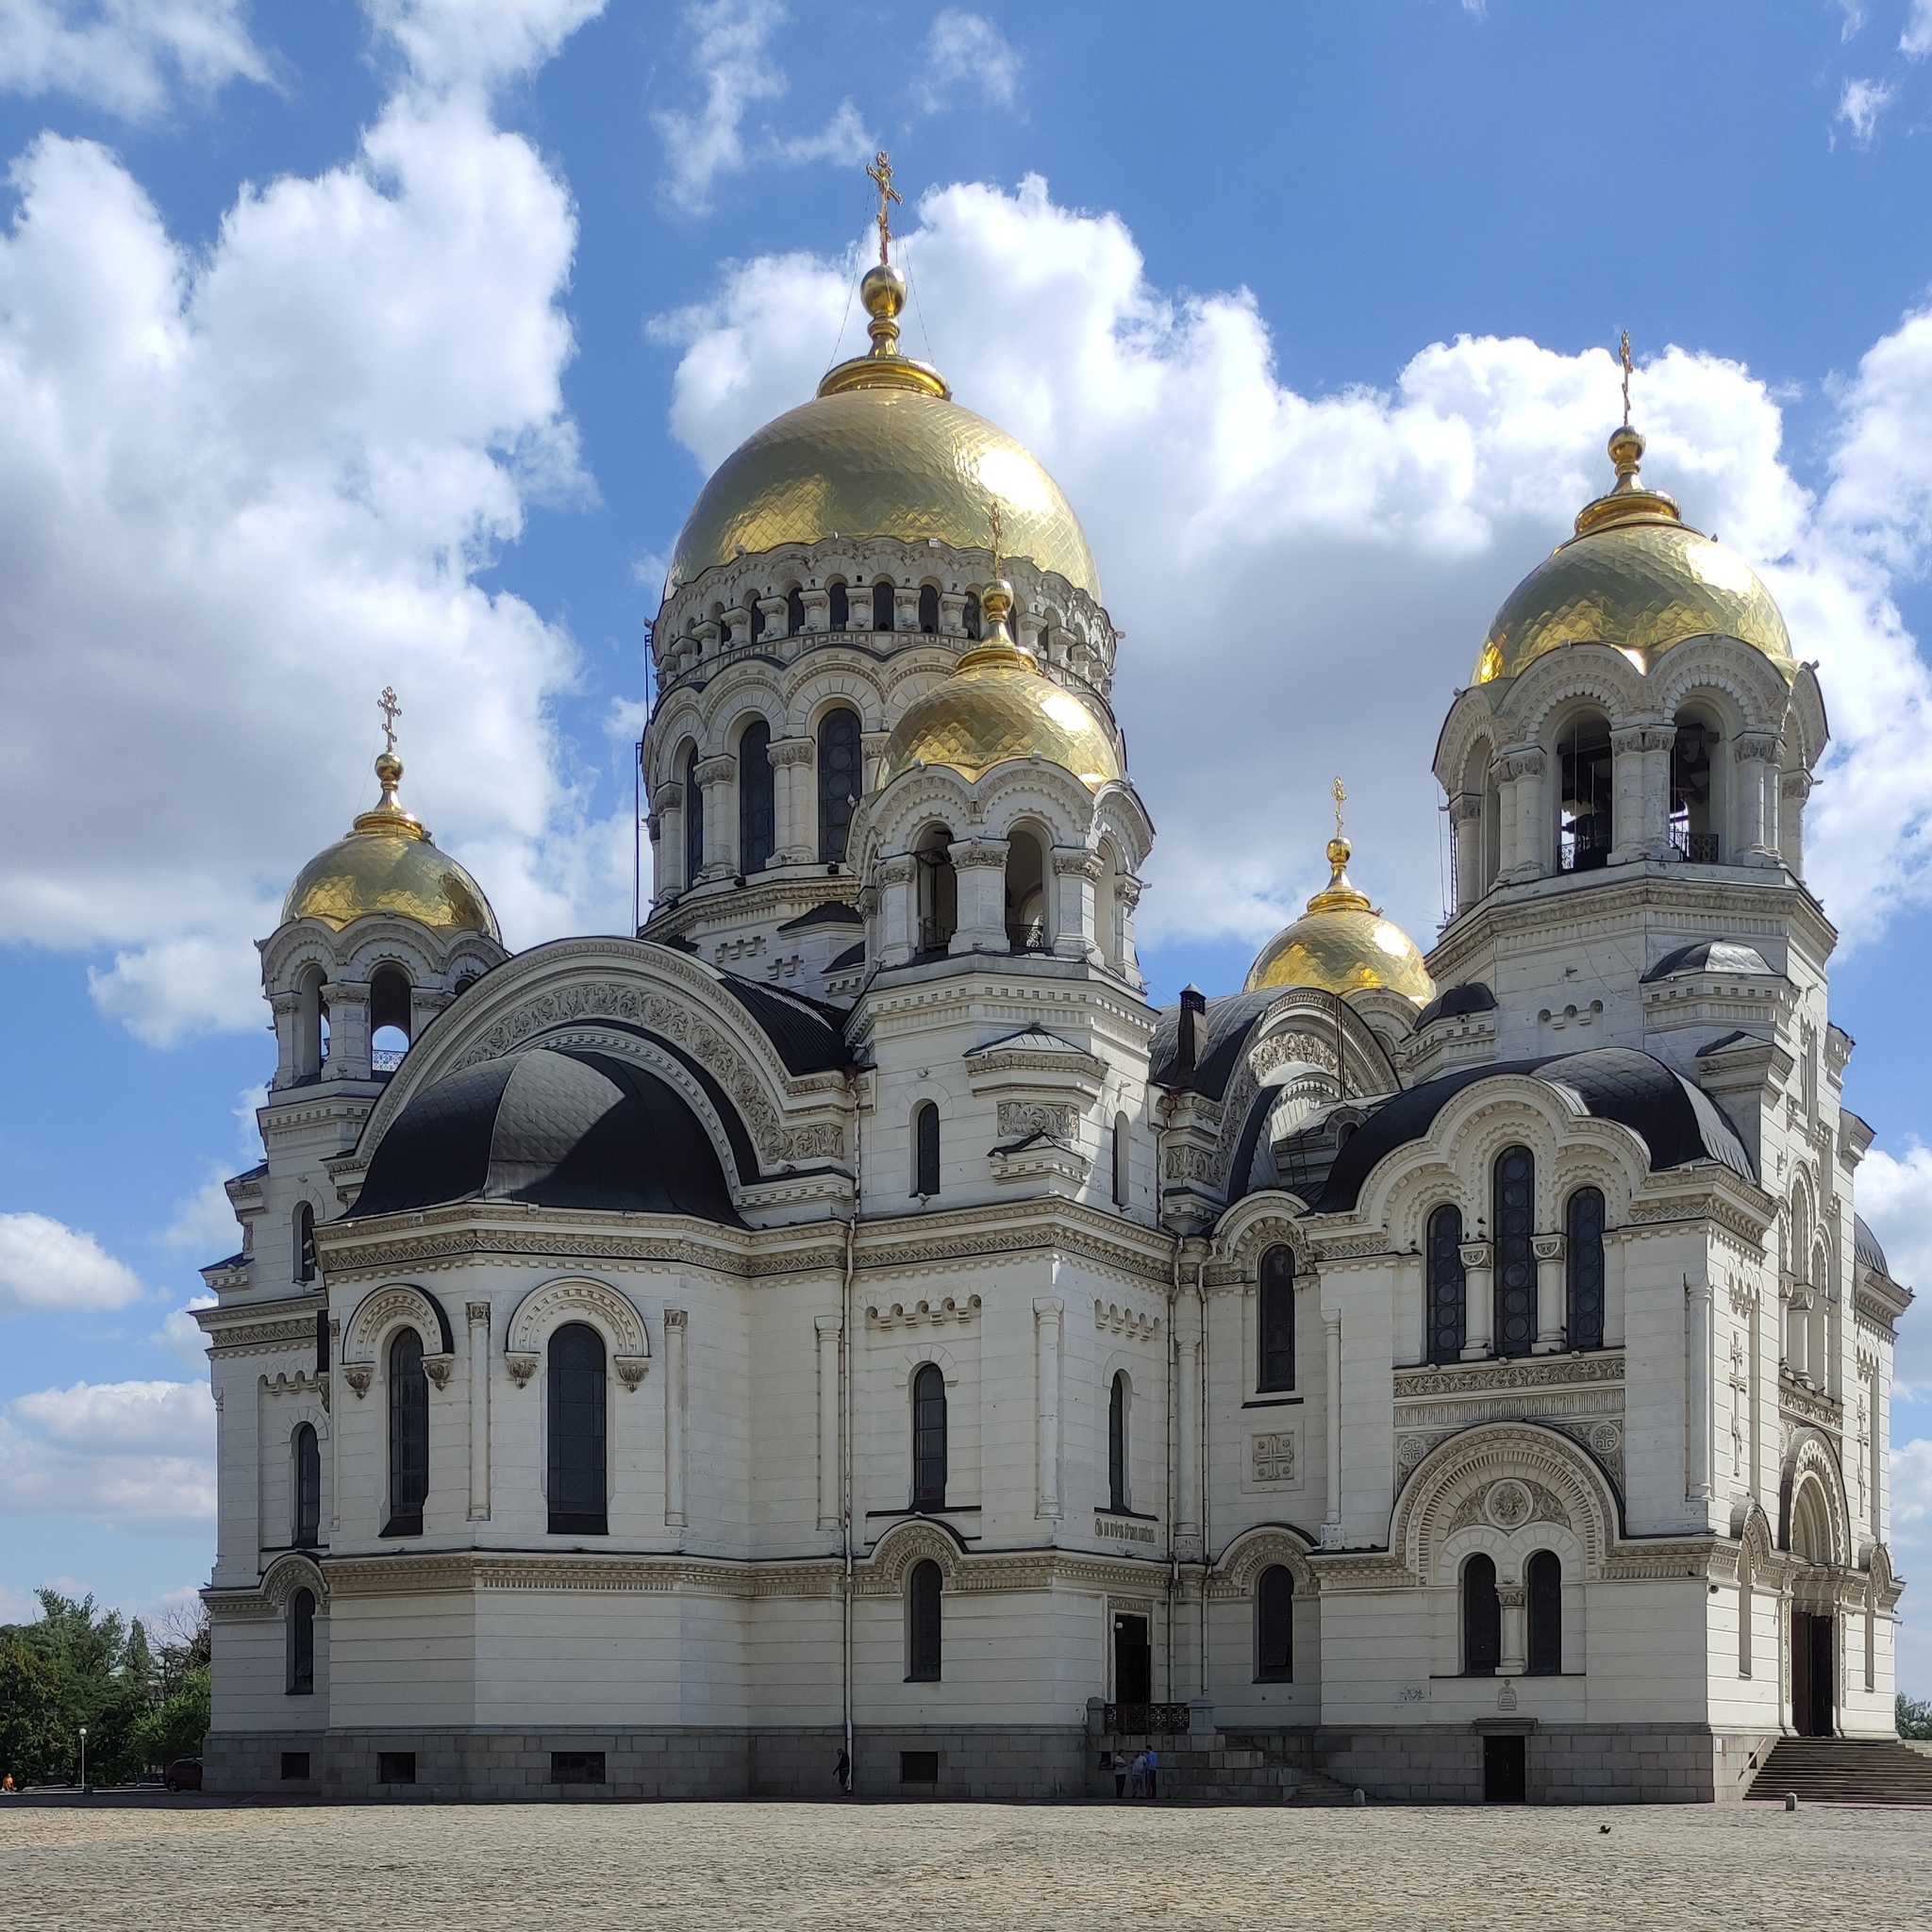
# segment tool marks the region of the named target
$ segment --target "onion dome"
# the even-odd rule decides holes
[[[1339,835],[1326,845],[1332,876],[1327,887],[1308,900],[1306,911],[1264,947],[1248,973],[1243,991],[1307,986],[1343,995],[1374,988],[1387,988],[1422,1006],[1432,999],[1436,991],[1419,949],[1403,930],[1384,918],[1351,883],[1344,869],[1353,851],[1349,840]]]
[[[881,262],[860,283],[873,345],[869,354],[839,365],[823,377],[816,397],[760,428],[720,465],[702,491],[675,543],[664,595],[735,557],[833,537],[933,539],[959,550],[982,544],[989,500],[999,505],[1008,554],[1027,557],[1041,571],[1057,573],[1098,601],[1100,584],[1083,530],[1058,485],[1028,450],[1004,430],[956,403],[937,369],[899,354],[897,319],[907,300],[908,283],[898,268]]]
[[[337,930],[372,912],[395,914],[441,933],[477,932],[500,942],[499,924],[480,888],[463,867],[435,847],[422,823],[401,808],[395,793],[405,767],[391,750],[385,750],[374,763],[382,792],[377,807],[356,817],[350,834],[311,859],[298,874],[283,907],[283,923],[311,917]]]
[[[1716,634],[1733,638],[1762,652],[1789,681],[1798,673],[1785,623],[1767,588],[1741,557],[1684,523],[1671,496],[1643,487],[1638,476],[1644,441],[1626,422],[1608,440],[1618,480],[1609,493],[1587,505],[1575,519],[1575,534],[1526,576],[1497,612],[1478,657],[1473,679],[1477,684],[1515,677],[1535,658],[1568,642],[1596,642],[1617,647],[1646,672],[1658,655],[1686,639]]]
[[[989,637],[960,658],[952,674],[913,702],[895,726],[886,746],[882,786],[918,764],[947,766],[972,781],[1001,762],[1036,757],[1069,771],[1091,790],[1122,777],[1122,768],[1109,732],[1081,700],[1051,680],[1011,640],[1007,622],[1012,600],[1011,586],[1000,579],[984,591],[981,608],[991,627]]]

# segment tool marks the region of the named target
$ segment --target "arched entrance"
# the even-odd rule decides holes
[[[1792,1500],[1790,1544],[1792,1554],[1813,1569],[1810,1576],[1801,1576],[1794,1593],[1789,1651],[1789,1706],[1792,1726],[1801,1737],[1835,1736],[1838,1636],[1831,1567],[1832,1543],[1826,1501],[1815,1482],[1802,1483]]]

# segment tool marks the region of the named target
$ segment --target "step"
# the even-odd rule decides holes
[[[1786,1739],[1775,1744],[1750,1786],[1751,1798],[1775,1802],[1793,1792],[1801,1801],[1932,1805],[1932,1760],[1891,1740]]]

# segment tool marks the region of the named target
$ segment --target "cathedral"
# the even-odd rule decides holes
[[[406,806],[393,734],[375,765],[381,801],[302,870],[259,956],[276,1045],[259,1166],[229,1182],[242,1251],[204,1272],[220,1463],[208,1789],[384,1799],[729,1796],[1111,1797],[1113,1752],[1158,1747],[1179,1796],[1264,1797],[1325,1784],[1413,1802],[1736,1800],[1781,1739],[1890,1737],[1897,1584],[1888,1556],[1888,1424],[1895,1325],[1910,1300],[1853,1204],[1871,1129],[1841,1102],[1852,1041],[1826,1010],[1833,930],[1805,875],[1806,801],[1828,739],[1824,697],[1761,580],[1644,478],[1626,404],[1604,492],[1503,604],[1444,721],[1433,761],[1454,835],[1455,911],[1426,954],[1377,910],[1338,817],[1328,881],[1232,991],[1153,1006],[1137,965],[1135,911],[1155,835],[1109,703],[1120,641],[1076,513],[1038,460],[899,346],[906,279],[881,254],[859,286],[872,344],[719,466],[682,526],[651,639],[657,691],[643,748],[653,892],[638,931],[505,949],[487,894]]]

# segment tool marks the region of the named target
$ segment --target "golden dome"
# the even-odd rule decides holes
[[[479,887],[463,867],[433,846],[425,827],[398,805],[395,791],[403,771],[402,761],[387,751],[375,761],[382,791],[378,807],[356,817],[351,833],[311,859],[298,874],[283,905],[283,922],[314,917],[336,930],[367,914],[385,912],[407,918],[438,932],[475,931],[501,942],[497,921]]]
[[[1374,988],[1388,988],[1422,1007],[1434,997],[1435,989],[1418,947],[1400,928],[1384,918],[1350,882],[1344,870],[1352,851],[1350,841],[1339,836],[1326,846],[1331,871],[1330,885],[1308,901],[1306,911],[1264,947],[1247,974],[1244,991],[1307,986],[1343,995]]]
[[[1109,732],[1080,699],[1052,681],[1010,640],[1005,624],[1012,594],[1002,581],[987,587],[983,607],[992,631],[988,640],[964,655],[952,674],[914,702],[896,724],[887,743],[882,786],[917,764],[946,766],[974,780],[1002,761],[1036,756],[1069,771],[1092,790],[1123,774]]]
[[[837,366],[822,380],[816,397],[766,425],[725,458],[704,487],[675,543],[665,595],[735,556],[836,536],[936,540],[961,550],[983,544],[988,502],[1000,505],[1008,555],[1023,556],[1100,600],[1099,581],[1083,530],[1058,485],[1027,449],[999,427],[956,403],[936,369],[897,354],[897,317],[907,286],[896,267],[876,266],[861,284],[874,346],[869,354]]]
[[[1790,680],[1797,670],[1784,621],[1768,590],[1741,557],[1683,523],[1674,500],[1637,482],[1643,440],[1626,425],[1611,435],[1609,448],[1620,479],[1610,492],[1587,506],[1575,519],[1576,534],[1525,577],[1501,608],[1481,648],[1473,681],[1480,683],[1517,676],[1533,659],[1567,642],[1601,642],[1623,650],[1647,670],[1657,656],[1688,638],[1715,634],[1732,637],[1761,651]]]

